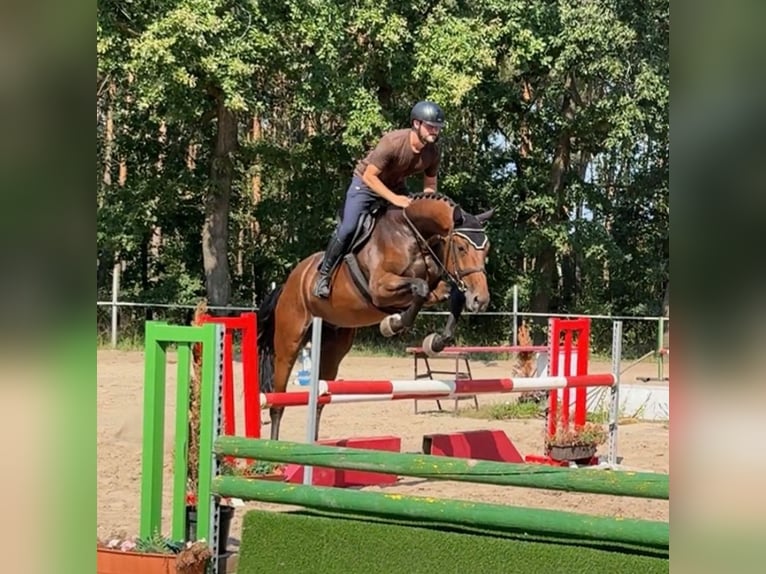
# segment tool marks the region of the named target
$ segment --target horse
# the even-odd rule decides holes
[[[258,310],[259,387],[262,393],[285,392],[289,376],[300,351],[310,338],[312,317],[321,317],[323,327],[320,352],[319,376],[320,380],[334,380],[342,360],[351,348],[357,329],[377,324],[384,337],[391,337],[411,327],[421,309],[450,300],[450,314],[443,332],[430,334],[423,340],[423,348],[430,356],[438,353],[454,339],[455,328],[462,311],[479,312],[486,310],[490,299],[485,267],[489,243],[484,227],[494,209],[475,216],[463,211],[450,197],[437,193],[422,193],[411,196],[411,204],[403,209],[385,205],[362,217],[343,259],[333,272],[331,295],[326,299],[314,297],[312,290],[323,252],[317,252],[300,261],[289,274],[284,283],[266,296]],[[270,407],[271,440],[278,440],[283,407]],[[317,411],[315,435],[317,439],[322,404]]]

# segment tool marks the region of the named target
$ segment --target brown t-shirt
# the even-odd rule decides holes
[[[406,193],[405,183],[407,176],[422,172],[431,177],[437,176],[440,159],[440,151],[436,144],[427,143],[417,154],[413,151],[410,142],[410,129],[400,129],[389,132],[382,137],[376,147],[363,159],[358,162],[354,171],[354,175],[361,177],[369,164],[376,165],[381,171],[379,178],[389,189],[396,193]]]

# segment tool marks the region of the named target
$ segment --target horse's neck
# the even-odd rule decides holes
[[[414,200],[405,210],[406,215],[412,223],[415,228],[427,239],[437,235],[447,235],[451,230],[453,226],[453,217],[452,219],[453,206],[443,200],[437,199],[423,198]]]

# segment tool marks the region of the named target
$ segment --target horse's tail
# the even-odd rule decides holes
[[[259,357],[259,381],[260,393],[274,392],[274,361],[275,355],[274,340],[276,331],[275,310],[283,289],[283,285],[266,296],[259,308],[257,316],[258,322],[258,329],[257,342]]]

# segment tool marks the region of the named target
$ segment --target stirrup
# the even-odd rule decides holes
[[[331,291],[331,281],[330,276],[318,275],[314,282],[313,293],[315,297],[323,298],[327,298]]]

